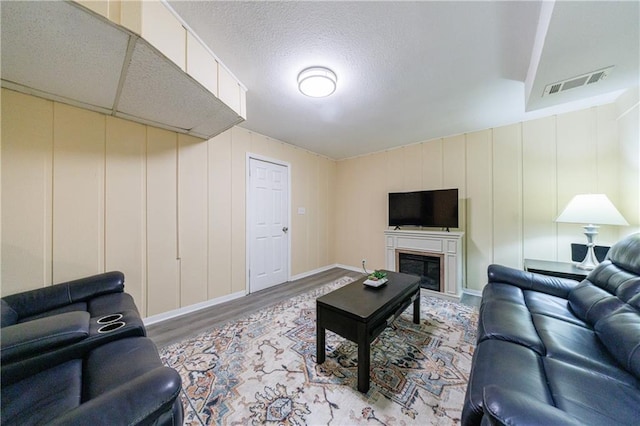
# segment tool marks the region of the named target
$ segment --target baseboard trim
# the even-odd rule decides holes
[[[142,323],[146,326],[191,313],[213,306],[236,299],[243,297],[247,294],[243,291],[216,298],[170,311],[144,318]]]
[[[245,296],[246,292],[242,291],[210,300],[174,310],[144,318],[143,321],[144,325],[146,326],[174,318],[229,301]],[[335,268],[340,268],[363,273],[362,269],[360,268],[338,264],[333,264],[292,276],[289,281],[294,281],[300,279]]]
[[[290,277],[289,281],[294,281],[308,277],[315,274],[327,271],[336,267],[340,266],[336,264],[332,264],[309,271],[299,274]]]
[[[478,290],[463,288],[462,291],[463,294],[468,294],[472,296],[481,297],[482,297],[482,291]]]
[[[362,268],[361,267],[357,267],[340,264],[336,264],[335,267],[339,267],[340,268],[345,269],[364,274],[364,272]]]

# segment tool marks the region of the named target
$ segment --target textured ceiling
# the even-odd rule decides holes
[[[610,6],[581,13],[582,2],[558,2],[560,13],[538,31],[541,2],[211,2],[169,1],[170,5],[209,46],[248,89],[246,128],[337,159],[354,156],[421,141],[520,121],[565,110],[611,101],[621,93],[612,91],[629,84],[628,67],[618,67],[600,89],[586,93],[581,88],[563,93],[560,106],[543,110],[531,107],[525,112],[525,82],[537,37],[541,40],[539,67],[548,83],[575,76],[574,70],[565,63],[567,59],[589,71],[608,66],[622,58],[635,65],[635,85],[638,78],[638,2],[604,2]],[[296,76],[304,68],[316,65],[327,66],[338,74],[338,90],[328,98],[316,99],[305,97],[297,91]],[[612,87],[620,68],[627,72],[624,82]],[[595,25],[598,42],[588,36]],[[612,25],[617,28],[611,39],[606,32]],[[607,9],[615,10],[615,18],[607,19]],[[621,15],[631,18],[618,23],[614,20]],[[624,39],[624,51],[614,47]],[[601,61],[600,55],[616,50]]]

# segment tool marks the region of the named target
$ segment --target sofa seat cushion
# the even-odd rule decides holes
[[[546,357],[570,363],[579,367],[591,370],[599,374],[627,383],[632,386],[636,383],[636,379],[621,367],[601,342],[594,331],[586,328],[542,315],[534,315],[534,323],[537,331],[546,349]]]
[[[635,386],[609,377],[605,377],[597,372],[551,358],[545,358],[544,365],[549,386],[556,407],[580,420],[584,425],[611,425],[638,424],[638,408],[640,404],[640,383],[636,382]]]
[[[1,394],[1,423],[7,425],[27,424],[32,425],[48,424],[50,420],[76,407],[80,404],[82,392],[82,360],[72,360],[8,386],[3,386]]]
[[[499,340],[486,340],[479,343],[475,350],[472,367],[463,409],[463,417],[467,424],[479,424],[483,414],[483,390],[485,386],[493,385],[513,391],[526,393],[530,398],[538,400],[548,404],[554,404],[546,382],[546,377],[541,357],[535,351],[515,343]]]
[[[85,400],[94,398],[111,390],[125,383],[132,378],[140,376],[152,369],[163,366],[155,346],[151,340],[144,338],[126,338],[94,349],[87,358],[85,365],[86,377],[83,396]]]

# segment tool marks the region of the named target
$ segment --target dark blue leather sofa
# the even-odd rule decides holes
[[[484,288],[479,320],[477,345],[474,355],[462,416],[462,425],[636,425],[640,423],[640,234],[634,234],[615,244],[608,253],[607,259],[600,264],[581,282],[530,273],[493,264],[488,269],[488,283]]]
[[[101,274],[0,298],[1,323],[0,338],[1,424],[30,424],[136,425],[140,424],[177,425],[182,424],[182,405],[178,397],[181,387],[181,379],[175,370],[162,365],[157,349],[151,340],[145,337],[146,331],[132,297],[124,291],[124,275],[118,271]]]

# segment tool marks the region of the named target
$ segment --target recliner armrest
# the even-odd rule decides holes
[[[53,420],[48,424],[55,425],[93,425],[91,426],[121,424],[134,425],[149,424],[161,414],[170,410],[181,389],[181,378],[175,370],[162,366],[124,383],[120,386],[81,404],[76,408]],[[181,422],[182,418],[176,421]]]
[[[525,290],[531,290],[545,293],[567,299],[570,292],[580,282],[570,279],[562,278],[533,273],[512,268],[501,265],[493,264],[488,267],[488,282],[498,282],[510,284],[521,288]]]
[[[483,404],[484,415],[482,425],[486,424],[488,419],[488,424],[496,426],[509,425],[555,425],[578,426],[584,424],[560,409],[546,403],[533,399],[529,396],[523,393],[510,390],[508,391],[494,385],[484,387]]]
[[[0,345],[0,360],[3,364],[41,354],[48,351],[83,340],[89,336],[90,316],[88,312],[76,311],[55,315],[9,326],[2,329]]]
[[[124,273],[117,271],[112,271],[79,279],[6,296],[2,298],[10,308],[17,313],[18,319],[35,315],[73,303],[86,301],[95,297],[111,293],[124,292]]]

